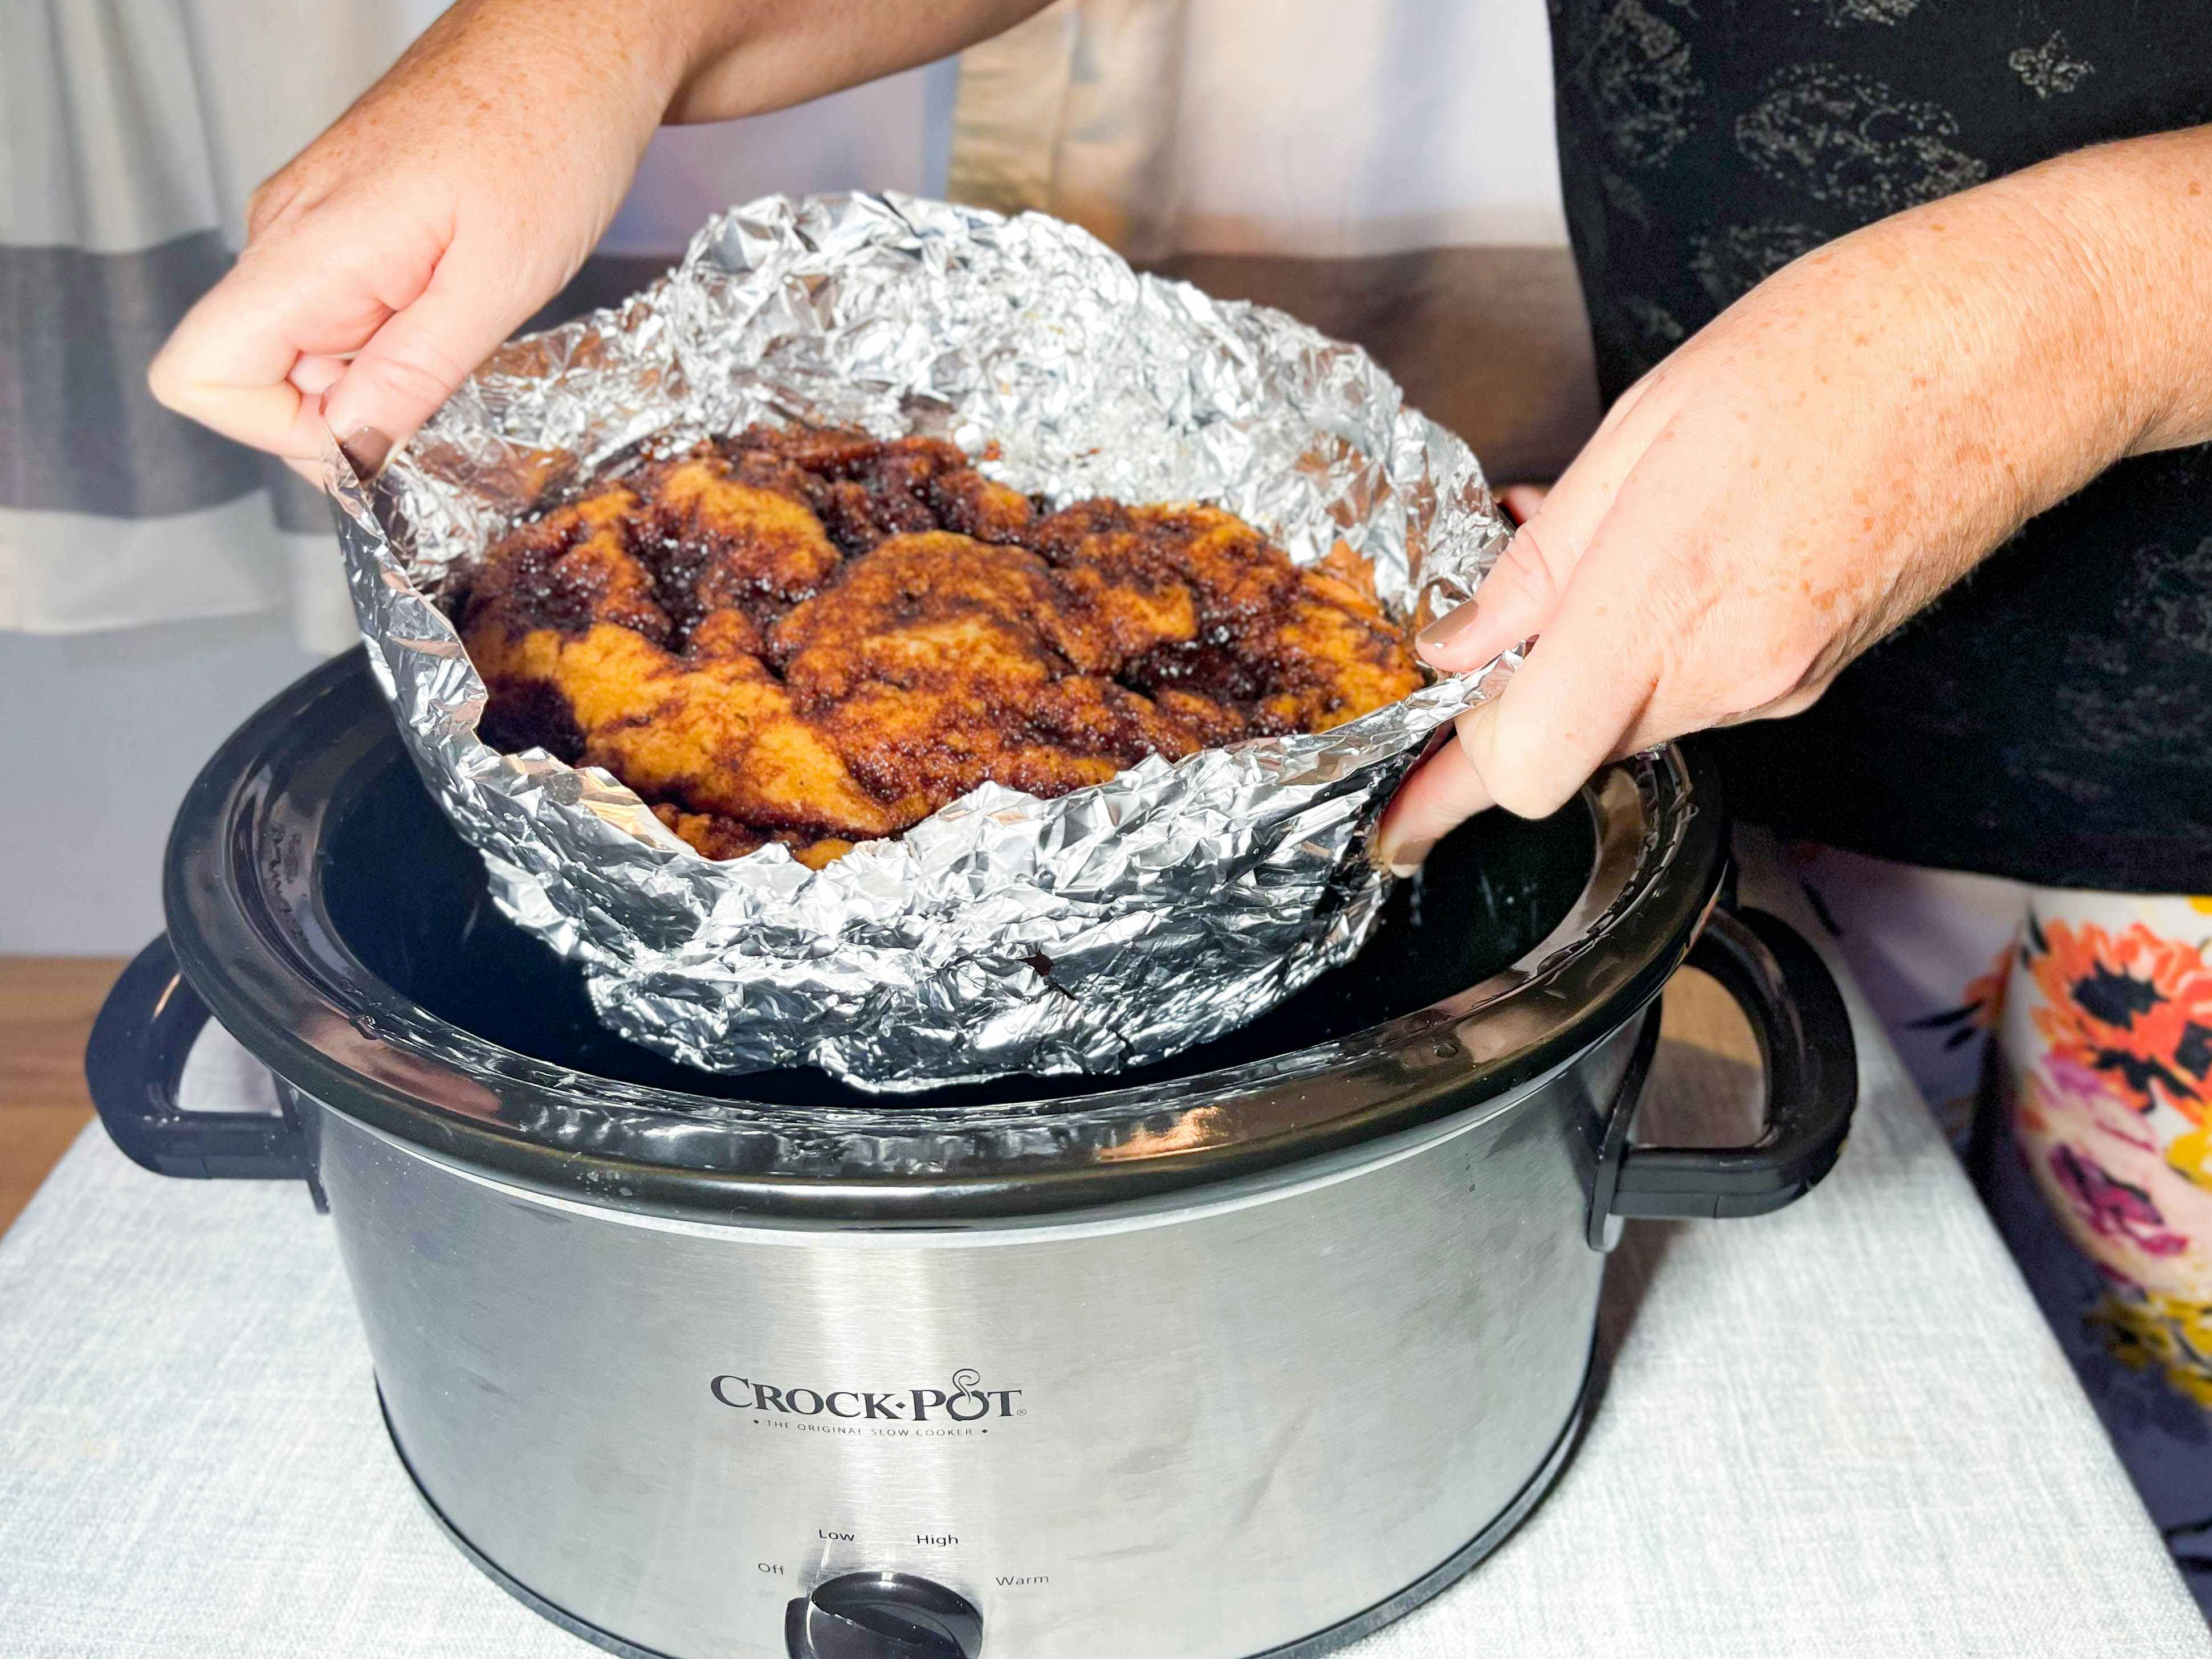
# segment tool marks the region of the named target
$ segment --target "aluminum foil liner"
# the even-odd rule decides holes
[[[1057,504],[1104,495],[1138,503],[1203,501],[1234,510],[1306,564],[1341,544],[1370,562],[1385,607],[1413,623],[1469,594],[1506,540],[1479,464],[1462,442],[1405,405],[1399,388],[1368,356],[1277,313],[1140,274],[1077,228],[893,195],[761,199],[708,222],[677,269],[623,306],[508,344],[487,362],[367,489],[339,459],[331,463],[354,600],[374,665],[425,780],[462,835],[483,852],[499,907],[583,969],[599,1016],[620,1034],[684,1062],[724,1073],[810,1063],[865,1089],[908,1091],[1022,1072],[1111,1073],[1228,1032],[1359,949],[1387,884],[1366,854],[1382,807],[1433,734],[1512,666],[1445,680],[1339,729],[1145,763],[1108,783],[1048,801],[987,784],[895,840],[865,844],[817,873],[773,845],[728,863],[697,855],[605,771],[490,750],[476,737],[487,693],[440,601],[450,578],[497,535],[624,454],[767,422],[813,422],[948,436],[975,454],[997,445],[992,475]]]

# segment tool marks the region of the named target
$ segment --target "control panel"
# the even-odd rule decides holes
[[[791,1659],[980,1659],[983,1622],[980,1610],[959,1594],[915,1575],[866,1571],[831,1578],[787,1605],[785,1632]]]

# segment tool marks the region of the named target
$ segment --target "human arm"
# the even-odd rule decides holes
[[[775,110],[938,58],[1001,30],[1040,8],[1044,0],[460,0],[328,130],[254,193],[239,262],[185,317],[151,366],[149,382],[159,401],[235,439],[308,467],[320,454],[325,422],[374,465],[441,403],[475,366],[572,276],[611,220],[654,129],[665,120],[717,120]]]
[[[1452,824],[1495,803],[1532,816],[1555,809],[1604,761],[1706,726],[1796,713],[1810,705],[1851,659],[1972,568],[2023,523],[2125,456],[2212,441],[2212,128],[2197,128],[2080,151],[1872,225],[1812,252],[1759,285],[1629,390],[1522,531],[1475,601],[1424,635],[1423,655],[1439,669],[1469,670],[1532,635],[1538,641],[1502,696],[1473,711],[1394,801],[1377,843],[1381,860],[1410,869]]]

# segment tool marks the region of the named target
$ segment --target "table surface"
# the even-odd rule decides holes
[[[1878,1028],[1854,993],[1863,1091],[1854,1136],[1834,1175],[1806,1201],[1757,1221],[1632,1224],[1607,1275],[1599,1336],[1610,1377],[1582,1448],[1555,1492],[1498,1553],[1433,1603],[1347,1652],[1352,1659],[1660,1656],[2212,1655],[2212,1641],[2012,1264]],[[594,1650],[526,1612],[463,1561],[422,1510],[382,1434],[366,1353],[330,1230],[298,1186],[166,1181],[130,1166],[93,1127],[73,1148],[0,1244],[0,1641],[9,1655],[228,1659],[311,1654],[331,1659],[581,1659]],[[1651,1095],[1675,1112],[1729,1090],[1727,1061],[1673,1041],[1663,1045]],[[194,1054],[195,1087],[214,1105],[255,1083],[245,1056],[215,1033]]]

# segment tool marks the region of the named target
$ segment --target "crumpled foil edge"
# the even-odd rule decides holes
[[[1388,888],[1365,853],[1382,807],[1438,728],[1492,690],[1514,659],[1438,683],[1342,727],[1142,763],[1107,783],[1048,801],[987,784],[910,830],[811,872],[776,846],[720,864],[696,854],[606,772],[491,750],[475,736],[487,694],[439,599],[487,541],[619,455],[769,419],[859,423],[885,435],[920,428],[1000,453],[986,470],[1057,505],[1091,495],[1212,501],[1241,514],[1307,563],[1343,544],[1370,562],[1386,608],[1413,625],[1470,595],[1510,534],[1465,444],[1412,410],[1371,359],[1282,314],[1143,275],[1074,227],[892,196],[756,201],[709,222],[672,273],[623,305],[504,347],[394,459],[372,490],[335,455],[330,467],[352,593],[373,665],[428,787],[483,858],[501,911],[582,967],[595,1009],[620,1034],[687,1064],[726,1073],[810,1063],[866,1090],[899,1093],[1022,1072],[1112,1073],[1226,1033],[1358,951]]]

